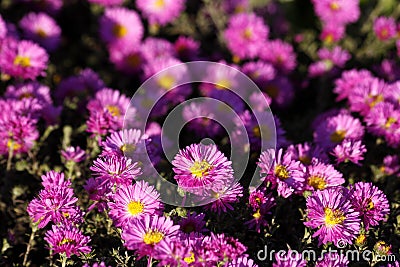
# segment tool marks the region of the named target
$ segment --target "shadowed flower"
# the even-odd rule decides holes
[[[77,163],[82,161],[86,159],[86,152],[79,147],[75,147],[69,146],[71,147],[67,147],[65,150],[61,151],[61,154],[63,158],[67,161],[72,161]]]

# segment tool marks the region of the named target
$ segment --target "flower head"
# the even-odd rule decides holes
[[[396,35],[396,22],[394,18],[390,17],[379,17],[374,20],[373,27],[374,32],[378,39],[382,41],[385,41],[392,38]]]
[[[137,0],[136,3],[137,8],[142,12],[143,16],[149,20],[150,24],[163,26],[177,18],[184,9],[186,1],[184,0]]]

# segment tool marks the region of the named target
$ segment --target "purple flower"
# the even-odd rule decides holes
[[[50,189],[54,187],[70,187],[71,185],[71,181],[68,179],[69,180],[65,180],[64,175],[64,173],[62,173],[51,170],[44,175],[41,176],[42,180],[42,186],[46,189]]]
[[[260,52],[260,59],[264,60],[269,63],[273,65],[276,69],[281,71],[284,73],[288,73],[294,70],[296,66],[296,55],[291,44],[285,42],[279,39],[271,40],[266,42],[263,48]]]
[[[336,146],[331,153],[336,159],[336,163],[348,162],[348,161],[352,162],[356,164],[361,164],[358,162],[364,159],[364,154],[367,150],[365,146],[366,145],[363,145],[361,141],[353,141],[347,140],[349,141],[344,141]]]
[[[114,132],[109,136],[106,139],[102,144],[103,149],[102,156],[111,156],[113,155],[122,157],[122,156],[126,155],[130,158],[136,154],[147,153],[144,151],[147,138],[147,135],[142,135],[141,131],[137,129],[125,129],[120,131]]]
[[[122,228],[127,227],[129,223],[135,220],[139,220],[143,218],[147,215],[157,214],[160,215],[163,206],[160,200],[160,195],[153,186],[149,186],[148,182],[140,181],[133,185],[121,185],[113,196],[113,201],[108,204],[110,210],[109,214],[115,225]]]
[[[186,191],[202,195],[207,190],[212,190],[217,192],[224,186],[231,183],[233,179],[233,173],[232,162],[227,159],[222,152],[219,151],[215,145],[192,144],[184,149],[180,150],[172,162],[175,175],[174,177],[181,188]]]
[[[322,190],[329,187],[337,186],[342,185],[345,181],[342,174],[336,170],[332,165],[320,162],[314,161],[311,165],[307,167],[307,172],[305,176],[306,177],[305,186],[305,190]]]
[[[306,260],[302,258],[302,254],[301,254],[296,251],[288,250],[288,251],[283,253],[283,254],[279,252],[275,254],[275,261],[272,266],[275,267],[304,267],[308,264]]]
[[[109,57],[110,62],[114,64],[117,70],[125,74],[136,74],[140,71],[142,66],[146,63],[146,59],[143,53],[138,45],[133,46],[113,47],[109,48],[110,59]]]
[[[38,76],[45,76],[46,74],[45,70],[47,67],[48,59],[48,55],[44,49],[39,46],[35,43],[26,40],[18,41],[11,39],[6,39],[2,44],[0,51],[0,69],[5,73],[9,75],[17,78],[30,79],[34,79]]]
[[[326,23],[334,23],[338,25],[344,25],[342,24],[352,23],[357,21],[360,15],[359,0],[313,0],[312,2],[314,6],[315,13],[320,17],[320,19]]]
[[[315,266],[318,267],[328,267],[332,266],[339,267],[347,267],[349,263],[349,262],[345,255],[342,253],[333,252],[329,251],[330,252],[325,253],[323,259],[317,261]]]
[[[193,214],[188,214],[186,218],[182,218],[178,223],[180,226],[180,230],[184,233],[190,235],[188,234],[195,233],[202,233],[208,231],[205,227],[206,222],[204,221],[205,215],[204,213],[197,214],[196,212],[191,213]]]
[[[87,191],[90,200],[94,201],[94,202],[88,209],[89,211],[93,209],[93,208],[97,208],[99,212],[102,212],[107,209],[108,205],[108,204],[111,200],[112,195],[113,193],[110,184],[106,184],[102,185],[102,181],[97,179],[91,178],[86,181],[86,184],[82,187]]]
[[[382,41],[385,41],[394,37],[395,37],[397,32],[396,27],[396,22],[394,18],[390,17],[379,17],[374,20],[373,26],[373,30],[378,39]]]
[[[88,0],[88,2],[97,4],[101,5],[105,7],[112,6],[116,6],[123,5],[121,4],[125,1],[123,0]]]
[[[163,26],[177,18],[184,9],[186,1],[184,0],[137,0],[136,3],[137,8],[142,12],[143,16],[149,20],[150,24],[155,25],[159,25]]]
[[[39,105],[43,108],[47,106],[52,104],[52,100],[50,94],[50,88],[47,86],[34,81],[34,82],[19,83],[14,85],[8,85],[4,96],[8,98],[21,100],[24,99],[36,99]]]
[[[270,214],[271,214],[271,210],[276,204],[275,199],[272,195],[272,193],[265,194],[261,197],[259,191],[254,191],[250,196],[251,200],[249,198],[250,204],[255,212],[252,215],[253,218],[245,223],[245,225],[247,225],[249,229],[255,229],[259,234],[261,229],[263,227],[264,227],[268,226],[268,222],[266,216]]]
[[[24,16],[21,20],[19,24],[23,30],[24,34],[27,38],[36,42],[45,48],[49,51],[54,51],[58,47],[61,40],[61,29],[53,18],[48,15],[44,13],[38,13],[30,12]]]
[[[398,155],[387,155],[383,160],[383,164],[380,168],[380,170],[384,173],[388,175],[392,175],[398,173],[398,172],[400,169],[400,159]]]
[[[340,41],[344,36],[345,34],[345,29],[344,25],[339,25],[335,23],[326,23],[328,24],[324,24],[323,27],[322,31],[320,35],[320,38],[324,43],[329,44]]]
[[[83,150],[78,146],[79,147],[75,147],[69,146],[71,147],[67,147],[65,150],[61,151],[61,154],[63,158],[67,161],[70,161],[78,163],[86,159],[86,154],[84,150]]]
[[[351,188],[352,195],[351,200],[355,210],[359,212],[363,222],[365,229],[368,230],[372,226],[377,226],[380,221],[384,220],[386,215],[389,214],[389,203],[384,193],[371,183],[358,182],[354,184]]]
[[[320,191],[321,190],[314,191],[312,195],[307,198],[307,221],[303,223],[308,227],[315,229],[319,229],[313,234],[313,237],[318,237],[319,245],[332,242],[336,245],[339,240],[346,243],[351,244],[360,230],[360,223],[359,212],[355,210],[349,198],[349,194],[348,190],[342,187],[333,187]]]
[[[291,156],[294,160],[298,160],[299,161],[304,165],[309,165],[315,160],[319,161],[320,162],[328,162],[329,160],[328,156],[326,154],[322,148],[317,145],[314,145],[310,143],[306,142],[302,144],[292,145],[290,145],[287,149],[287,153],[291,154]]]
[[[188,264],[191,260],[192,253],[190,253],[190,247],[185,245],[180,239],[174,239],[169,242],[160,242],[160,244],[157,248],[157,253],[154,257],[159,260],[159,266],[179,266],[184,267],[189,266]]]
[[[232,205],[230,204],[239,202],[239,197],[243,197],[243,187],[237,182],[230,186],[224,186],[219,189],[214,191],[214,189],[209,192],[213,200],[213,202],[209,204],[205,207],[206,210],[210,210],[215,213],[219,214],[222,212],[227,212],[228,210],[232,210],[234,209]]]
[[[248,256],[247,255],[243,255],[225,264],[224,267],[258,267],[258,266],[252,259],[248,258]]]
[[[91,252],[91,247],[87,245],[91,241],[90,237],[83,235],[81,231],[77,228],[73,226],[69,225],[68,226],[64,225],[59,226],[53,225],[51,230],[47,231],[44,239],[49,243],[49,247],[53,252],[53,254],[57,254],[65,253],[68,258],[73,254],[77,255],[84,254]]]
[[[180,36],[177,39],[174,44],[174,48],[178,57],[182,60],[187,61],[197,59],[199,53],[200,43],[190,37]]]
[[[334,92],[339,95],[338,96],[336,100],[339,101],[343,99],[348,98],[349,95],[351,95],[355,87],[360,83],[366,81],[364,80],[369,80],[373,77],[371,73],[367,70],[361,70],[351,69],[353,70],[344,71],[341,76],[340,78],[335,80],[335,85]]]
[[[144,41],[141,47],[143,55],[144,55],[146,59],[150,61],[157,58],[172,58],[176,56],[176,53],[173,45],[169,41],[165,39],[152,37],[147,37]]]

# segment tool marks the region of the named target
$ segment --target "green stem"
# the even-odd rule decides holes
[[[38,228],[37,225],[32,225],[32,230],[29,241],[27,245],[26,253],[25,253],[23,261],[23,266],[26,266],[29,254],[32,247],[35,235]]]
[[[148,259],[147,267],[151,267],[152,265],[152,257],[151,255]]]
[[[67,258],[65,254],[64,253],[60,254],[60,255],[62,263],[62,267],[65,267],[66,266]]]
[[[14,150],[14,140],[11,140],[10,148],[9,150],[7,162],[7,166],[6,169],[8,173],[11,169],[12,163],[13,154]]]

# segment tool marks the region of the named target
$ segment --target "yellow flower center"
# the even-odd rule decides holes
[[[333,1],[330,5],[331,10],[336,11],[340,9],[340,5],[335,1]]]
[[[75,244],[76,242],[75,240],[67,238],[62,239],[59,243],[59,245],[70,244]]]
[[[115,24],[113,27],[112,31],[115,37],[116,36],[117,38],[121,38],[125,36],[128,32],[127,28],[122,25],[118,24]]]
[[[253,34],[251,29],[247,28],[243,31],[242,37],[243,36],[244,39],[249,40],[252,38]]]
[[[175,78],[171,75],[167,75],[169,74],[162,76],[161,78],[157,80],[157,85],[166,90],[168,90],[172,88],[175,82]]]
[[[255,219],[259,219],[261,216],[260,210],[258,209],[253,215],[253,216]]]
[[[29,92],[24,92],[26,93],[22,93],[19,97],[20,100],[27,98],[32,98],[34,95],[33,94]]]
[[[394,124],[397,120],[395,118],[391,117],[389,117],[386,122],[385,124],[385,128],[388,129],[393,125],[391,124]]]
[[[365,244],[366,240],[366,235],[364,234],[360,234],[355,240],[355,244],[359,246],[361,246]]]
[[[387,38],[389,34],[388,30],[387,29],[383,29],[380,33],[381,37],[383,38]]]
[[[44,38],[48,37],[47,36],[46,32],[42,29],[37,29],[36,33],[39,37]]]
[[[146,232],[143,238],[144,243],[148,245],[154,245],[158,243],[164,238],[164,234],[160,232],[151,230],[148,232]]]
[[[277,176],[279,179],[284,180],[289,178],[289,173],[286,167],[282,165],[277,165],[275,168],[274,172],[275,176]]]
[[[139,55],[137,54],[132,54],[128,56],[127,55],[126,61],[128,66],[129,65],[131,67],[135,68],[139,66],[141,62],[141,59]]]
[[[107,109],[111,114],[111,115],[115,117],[115,116],[118,117],[121,115],[120,109],[117,106],[113,105],[109,105],[106,107]]]
[[[226,90],[226,89],[230,88],[231,84],[231,82],[227,79],[222,79],[216,82],[216,89],[222,90]]]
[[[124,153],[125,152],[129,153],[130,152],[134,152],[136,150],[136,146],[132,144],[124,144],[120,147],[120,151]]]
[[[335,225],[343,223],[343,222],[346,218],[343,212],[339,210],[334,210],[327,207],[324,209],[325,217],[325,222],[326,226],[331,227],[335,226]]]
[[[189,257],[185,257],[184,260],[185,262],[189,264],[194,262],[195,261],[195,257],[193,252],[190,252],[190,256]]]
[[[156,0],[154,3],[154,4],[156,8],[162,8],[166,5],[165,4],[164,0]]]
[[[127,208],[128,212],[133,216],[137,215],[143,212],[144,208],[144,205],[139,201],[132,201],[128,203]]]
[[[324,179],[322,177],[316,176],[310,176],[308,179],[308,185],[312,186],[314,189],[321,190],[325,188],[326,187],[326,183]]]
[[[374,203],[370,198],[369,201],[366,207],[366,208],[368,211],[373,209],[374,207]]]
[[[330,135],[330,140],[335,143],[339,143],[343,141],[346,135],[346,131],[344,130],[336,130],[335,132]]]
[[[273,85],[269,85],[265,87],[265,91],[268,95],[269,96],[272,98],[276,98],[279,94],[279,88],[277,86]]]
[[[12,148],[13,151],[19,150],[22,146],[22,145],[18,143],[11,139],[9,139],[7,143],[7,147],[10,149]]]
[[[208,172],[214,167],[208,163],[208,162],[204,160],[200,162],[199,161],[195,161],[191,168],[189,169],[192,174],[193,175],[197,178],[201,178],[206,175],[208,175]]]
[[[333,41],[334,39],[332,34],[328,34],[325,38],[325,40],[324,38],[325,43],[329,44],[333,43]]]
[[[371,94],[368,96],[371,101],[369,104],[369,107],[372,108],[377,104],[383,101],[384,99],[383,95],[380,94],[376,95],[371,95]]]
[[[24,67],[29,67],[30,65],[30,58],[28,57],[21,56],[17,55],[14,60],[14,65],[18,65]]]

